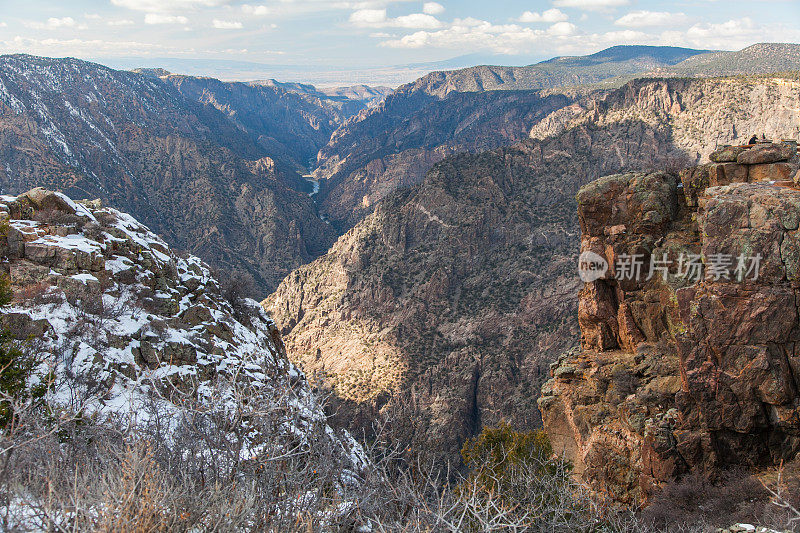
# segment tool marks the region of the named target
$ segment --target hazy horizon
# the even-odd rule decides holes
[[[529,64],[560,55],[585,55],[616,45],[642,44],[706,49],[737,50],[758,42],[800,42],[800,4],[790,0],[732,0],[724,3],[716,0],[661,2],[646,0],[563,0],[511,1],[493,5],[471,0],[430,2],[403,0],[337,1],[315,0],[111,0],[59,3],[48,0],[32,0],[23,4],[0,0],[5,8],[0,16],[0,52],[87,59],[121,69],[136,66],[171,68],[166,63],[182,66],[181,73],[206,75],[228,80],[268,78],[332,85],[350,82],[397,85],[430,70],[426,65],[442,62],[446,69],[486,63],[513,65]],[[206,62],[207,69],[192,66]]]

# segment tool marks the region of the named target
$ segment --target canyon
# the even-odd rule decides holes
[[[401,410],[403,420],[413,420],[398,432],[405,438],[452,460],[463,442],[482,427],[495,425],[504,417],[521,430],[541,424],[536,402],[552,361],[578,342],[578,279],[575,266],[580,244],[576,196],[581,187],[602,176],[627,171],[677,171],[712,153],[718,143],[744,143],[755,131],[776,138],[797,137],[799,84],[783,77],[748,78],[635,80],[616,90],[590,96],[557,111],[532,128],[533,138],[513,146],[473,155],[457,155],[433,166],[421,184],[387,195],[367,217],[342,236],[324,256],[290,274],[263,304],[282,331],[290,353],[318,387],[331,392],[338,419],[355,433],[368,432],[376,415]]]

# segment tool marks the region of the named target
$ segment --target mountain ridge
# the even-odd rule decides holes
[[[349,118],[334,133],[327,145],[320,150],[314,175],[320,181],[321,189],[318,199],[321,211],[338,229],[345,230],[371,209],[376,202],[395,188],[409,186],[422,180],[427,169],[456,150],[476,152],[482,147],[506,145],[523,140],[543,117],[529,111],[532,94],[538,90],[543,99],[562,94],[564,113],[569,113],[571,103],[595,91],[600,94],[623,84],[636,77],[672,77],[670,61],[679,65],[710,54],[666,47],[613,47],[590,56],[560,58],[528,67],[478,67],[446,72],[435,72],[399,88],[380,105]],[[739,52],[728,52],[710,56],[723,58],[756,57],[758,61],[748,59],[734,69],[736,74],[782,70],[791,65],[800,71],[800,45],[765,45],[753,45]],[[487,128],[482,134],[474,127],[472,145],[460,141],[460,124],[480,123],[480,110],[491,105],[496,106],[495,115],[504,115],[511,120]],[[440,129],[452,136],[437,141],[430,136],[409,135],[409,131],[422,126],[432,109],[454,118]],[[714,75],[716,63],[691,67],[691,74],[701,77]],[[667,54],[666,61],[653,61],[652,57],[657,50]],[[678,63],[688,53],[695,55]],[[502,138],[498,138],[494,130],[500,130]]]
[[[19,193],[41,184],[80,197],[101,198],[135,214],[176,247],[199,254],[219,268],[247,271],[255,280],[259,291],[268,292],[289,270],[325,252],[337,234],[316,215],[316,207],[305,191],[309,185],[299,177],[305,163],[291,151],[302,148],[306,156],[314,153],[327,134],[319,117],[326,117],[328,132],[341,115],[335,108],[321,108],[319,103],[281,90],[183,78],[171,81],[76,60],[58,60],[21,55],[0,57],[0,151],[5,163],[0,170],[0,186],[5,193]],[[277,121],[269,114],[248,114],[254,103],[279,113]],[[300,138],[280,131],[305,132]],[[211,84],[221,92],[217,95],[204,84]]]

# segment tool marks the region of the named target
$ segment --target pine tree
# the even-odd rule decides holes
[[[2,329],[0,333],[0,394],[4,398],[23,398],[33,393],[28,389],[28,381],[35,368],[35,360],[23,351],[11,332],[7,329]],[[0,279],[0,308],[5,308],[11,303],[13,296],[8,276],[2,275]],[[14,414],[10,401],[0,399],[0,428],[4,428],[13,420]],[[37,396],[42,393],[34,392]]]

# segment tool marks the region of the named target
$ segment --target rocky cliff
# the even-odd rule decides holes
[[[241,400],[248,389],[268,403],[278,429],[266,435],[258,420],[244,420],[247,431],[237,437],[242,460],[255,460],[274,443],[264,441],[291,438],[304,449],[327,446],[347,470],[362,468],[360,448],[348,435],[331,430],[301,371],[289,362],[278,330],[254,300],[226,293],[200,258],[174,254],[164,241],[127,214],[101,205],[99,201],[76,203],[63,194],[35,188],[17,197],[0,196],[2,274],[10,277],[14,298],[12,305],[1,310],[2,327],[36,353],[36,376],[48,376],[48,400],[54,408],[91,416],[93,422],[116,421],[126,427],[151,424],[169,424],[172,416],[179,417],[185,404],[213,411]]]
[[[723,144],[745,144],[754,134],[776,139],[796,139],[800,134],[800,111],[797,106],[800,95],[800,76],[791,73],[783,75],[726,77],[709,79],[667,78],[635,80],[614,91],[593,93],[545,118],[531,129],[530,138],[542,139],[581,125],[593,128],[614,124],[643,122],[653,127],[667,128],[670,132],[670,141],[698,162]]]
[[[432,73],[399,88],[378,107],[361,113],[339,128],[320,152],[316,177],[322,180],[321,209],[325,216],[340,228],[348,229],[371,211],[379,200],[394,190],[419,183],[434,164],[453,154],[461,152],[479,152],[521,141],[533,125],[554,111],[571,103],[574,91],[565,88],[670,66],[702,51],[667,47],[619,46],[583,57],[562,57],[524,67],[481,66],[453,71]],[[556,89],[560,94],[550,95],[538,92]]]
[[[796,348],[800,327],[798,311],[800,188],[796,184],[798,164],[796,143],[725,147],[711,154],[712,163],[687,169],[678,176],[662,172],[611,175],[587,185],[577,193],[583,267],[588,280],[580,291],[578,318],[581,330],[581,349],[565,354],[551,368],[552,379],[543,387],[539,403],[545,427],[556,451],[569,458],[592,489],[624,502],[645,499],[660,485],[693,471],[712,477],[722,469],[734,467],[762,468],[793,459],[800,449],[800,362]]]
[[[159,78],[173,85],[186,98],[213,107],[229,117],[232,122],[248,133],[255,142],[273,159],[286,165],[290,169],[306,173],[308,162],[315,159],[318,151],[328,142],[334,130],[349,117],[366,107],[361,101],[342,97],[330,97],[310,89],[303,92],[291,85],[225,82],[211,78],[203,78],[175,75],[169,75]]]
[[[222,270],[247,270],[255,279],[262,294],[274,287],[287,272],[325,252],[336,237],[335,231],[317,217],[315,206],[304,192],[296,190],[298,159],[286,158],[286,152],[314,153],[331,127],[331,114],[298,97],[275,89],[184,79],[174,85],[154,76],[113,70],[102,66],[73,59],[50,59],[27,56],[2,56],[0,64],[0,191],[16,195],[40,184],[78,198],[101,198],[135,215],[175,247],[195,253]],[[281,118],[248,113],[252,106],[261,106]]]
[[[340,412],[352,428],[369,429],[374,411],[405,407],[413,410],[405,436],[420,439],[423,446],[455,455],[463,442],[486,424],[495,424],[504,416],[512,417],[520,427],[534,427],[539,423],[535,400],[550,360],[575,341],[578,286],[571,257],[577,253],[574,196],[581,185],[608,172],[671,161],[683,155],[671,146],[665,132],[642,124],[621,124],[598,129],[579,127],[554,137],[477,155],[459,155],[434,166],[423,183],[406,191],[396,192],[379,203],[375,211],[337,241],[328,254],[290,274],[264,304],[281,329],[296,360],[321,386],[330,387],[347,406]]]
[[[376,108],[363,112],[334,133],[329,142],[319,152],[320,166],[313,173],[321,182],[322,188],[318,196],[321,214],[342,230],[347,230],[373,210],[377,202],[395,190],[417,184],[434,164],[453,154],[464,152],[478,152],[512,144],[524,138],[533,123],[573,101],[564,95],[543,95],[533,91],[485,92],[468,94],[455,92],[442,99],[412,88],[401,88]]]

